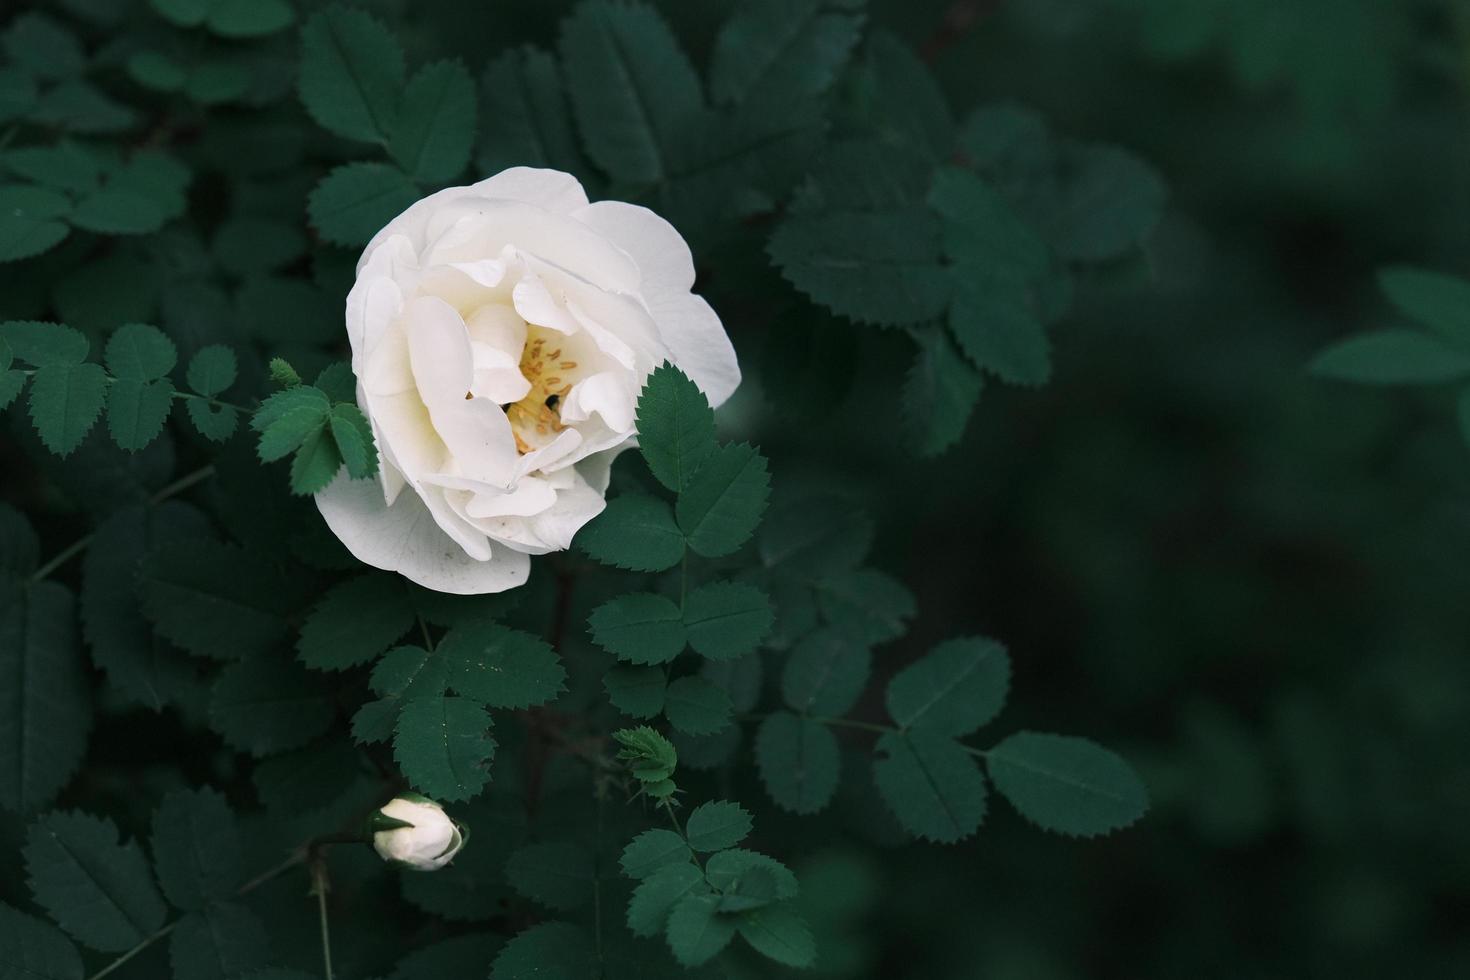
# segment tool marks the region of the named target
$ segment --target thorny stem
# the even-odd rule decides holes
[[[182,477],[163,488],[149,498],[149,504],[156,505],[215,475],[214,465],[206,465]],[[32,584],[43,580],[89,546],[95,537],[94,533],[88,533],[74,542],[43,565],[29,579]]]

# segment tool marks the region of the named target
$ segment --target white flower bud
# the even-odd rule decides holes
[[[432,871],[447,865],[465,844],[465,836],[460,827],[451,820],[438,803],[415,794],[397,797],[381,808],[369,823],[374,828],[373,844],[376,851],[385,860],[401,864],[413,870]],[[389,829],[375,829],[386,823]],[[400,822],[402,826],[393,826],[393,822]]]

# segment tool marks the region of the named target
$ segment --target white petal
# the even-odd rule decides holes
[[[557,170],[525,167],[513,167],[478,182],[470,188],[476,195],[489,198],[500,198],[521,201],[539,206],[553,212],[566,213],[585,207],[588,202],[585,192],[574,176]]]
[[[635,259],[643,276],[642,294],[676,363],[701,388],[714,406],[724,403],[738,386],[741,376],[734,349],[716,314],[703,299],[690,293],[695,273],[687,244],[667,221],[645,208],[620,202],[609,201],[593,204],[576,212],[575,217],[601,232]]]
[[[561,419],[568,422],[582,422],[590,418],[593,413],[599,414],[609,429],[627,434],[633,431],[636,394],[632,390],[633,376],[628,371],[618,372],[603,372],[587,378],[575,385],[568,394],[561,408]]]
[[[489,561],[475,561],[442,531],[416,493],[401,493],[392,508],[386,505],[375,481],[349,479],[344,472],[316,497],[317,506],[331,529],[354,556],[370,566],[399,573],[430,590],[459,594],[481,594],[499,592],[524,584],[530,570],[527,556],[509,548],[496,546]]]

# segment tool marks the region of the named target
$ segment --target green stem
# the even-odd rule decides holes
[[[844,727],[884,734],[902,732],[897,727],[848,719],[815,716],[811,716],[811,720],[832,727]]]
[[[171,933],[181,920],[175,920],[142,940],[131,949],[91,976],[90,980],[100,980],[112,973],[149,947],[155,942]]]
[[[688,562],[689,550],[686,544],[681,560],[680,571],[680,591],[679,606],[681,613],[684,611],[687,592],[688,574]]]
[[[330,945],[329,924],[327,910],[327,887],[325,879],[325,871],[320,873],[320,882],[314,889],[318,898],[319,920],[325,980],[333,980],[333,972]]]

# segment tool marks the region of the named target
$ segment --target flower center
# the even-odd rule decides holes
[[[530,391],[519,401],[505,407],[519,453],[523,455],[542,447],[566,427],[560,420],[560,404],[573,387],[568,373],[578,367],[577,362],[564,356],[562,334],[531,324],[519,365],[520,372],[531,385]]]

